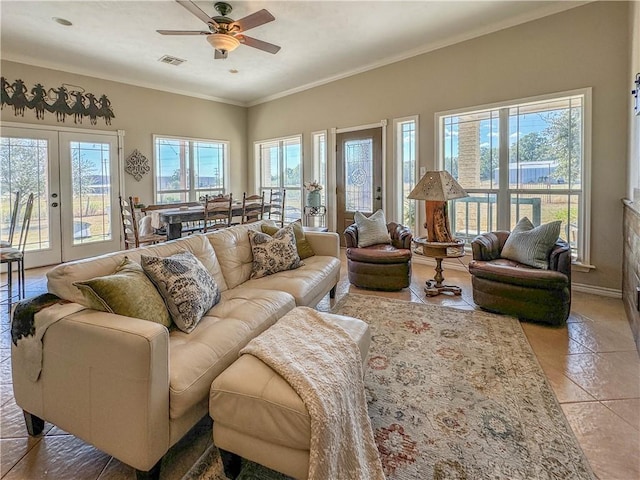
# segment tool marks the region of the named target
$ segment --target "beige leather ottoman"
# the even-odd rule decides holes
[[[241,457],[255,462],[298,479],[307,479],[308,469],[310,437],[310,418],[303,402],[285,380],[264,363],[252,355],[244,354],[215,379],[211,387],[209,409],[213,421],[213,443],[220,449],[226,475],[233,479],[239,474]],[[370,345],[371,335],[368,325],[360,319],[324,313],[322,315],[343,327],[358,345],[364,362]]]

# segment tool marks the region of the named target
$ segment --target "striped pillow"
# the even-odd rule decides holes
[[[559,236],[562,221],[555,221],[535,227],[527,217],[523,217],[517,224],[507,239],[501,253],[501,257],[530,266],[542,269],[548,269],[548,261],[549,255],[553,247]]]

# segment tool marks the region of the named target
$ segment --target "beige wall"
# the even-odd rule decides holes
[[[548,17],[471,40],[250,108],[248,118],[248,142],[285,135],[303,133],[305,145],[304,151],[307,180],[311,175],[311,131],[354,126],[389,119],[420,114],[420,166],[434,168],[434,112],[587,87],[593,87],[593,131],[592,148],[593,170],[591,262],[598,268],[588,273],[575,273],[574,282],[621,290],[622,206],[620,200],[626,192],[627,132],[629,99],[628,64],[629,58],[628,19],[631,5],[626,2],[595,2]],[[393,158],[392,128],[388,128],[387,157],[389,163]]]
[[[245,191],[247,174],[246,169],[246,108],[109,81],[6,61],[1,62],[1,73],[10,83],[21,78],[29,89],[38,82],[48,88],[56,88],[65,83],[80,86],[99,97],[103,93],[109,98],[116,117],[110,126],[106,126],[103,119],[99,118],[96,126],[91,126],[88,118],[84,117],[82,125],[74,125],[73,118],[67,117],[64,123],[56,121],[55,114],[45,113],[45,120],[37,120],[33,110],[25,110],[24,117],[15,116],[11,107],[5,107],[1,113],[1,121],[114,131],[118,129],[125,130],[124,147],[125,159],[136,148],[153,163],[152,134],[158,134],[230,141],[231,192]],[[139,183],[130,175],[125,173],[125,194],[139,196],[144,203],[153,203],[153,174],[146,174]]]

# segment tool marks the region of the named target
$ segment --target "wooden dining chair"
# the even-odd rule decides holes
[[[13,298],[13,264],[17,263],[18,295],[18,300],[25,298],[25,271],[24,258],[34,199],[34,194],[30,193],[26,203],[18,243],[14,246],[0,247],[0,264],[7,264],[7,299],[8,309],[10,312]],[[19,208],[14,207],[15,216],[18,217]]]
[[[257,194],[248,196],[246,192],[243,195],[241,224],[252,223],[263,219],[264,209],[264,192],[260,195]]]
[[[143,244],[154,244],[163,242],[167,239],[166,235],[155,234],[139,235],[138,220],[135,215],[133,200],[131,196],[126,199],[119,195],[121,217],[122,223],[125,246],[125,249],[136,248]]]
[[[205,196],[204,218],[204,226],[203,233],[231,226],[233,211],[233,201],[231,193],[227,195],[213,196]]]
[[[284,227],[285,219],[285,207],[286,189],[271,189],[269,203],[268,218],[276,221],[276,222],[281,228]]]
[[[21,195],[20,191],[16,191],[9,224],[9,228],[8,235],[6,240],[0,240],[0,247],[10,247],[13,245],[13,241],[18,218],[19,216],[19,206]]]

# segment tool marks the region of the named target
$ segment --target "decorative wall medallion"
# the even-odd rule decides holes
[[[150,167],[148,163],[148,159],[143,155],[136,149],[135,149],[127,159],[126,164],[125,171],[130,174],[138,181],[142,180],[142,176],[150,172]]]
[[[92,125],[96,125],[99,117],[104,118],[106,125],[111,125],[111,119],[115,117],[110,100],[104,94],[99,97],[91,93],[86,93],[82,87],[64,84],[57,88],[46,89],[42,84],[38,83],[30,91],[22,80],[18,79],[11,83],[7,82],[5,77],[1,77],[1,98],[0,105],[3,109],[5,105],[13,107],[15,116],[24,116],[25,109],[35,109],[37,119],[43,120],[45,112],[55,113],[57,121],[64,122],[67,115],[74,115],[74,124],[82,123],[83,117],[88,116]]]

